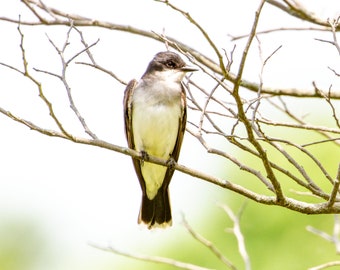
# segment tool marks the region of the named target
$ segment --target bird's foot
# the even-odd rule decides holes
[[[170,156],[170,157],[167,161],[166,163],[168,167],[170,170],[174,170],[174,168],[177,163],[175,159],[174,158]]]
[[[149,160],[149,156],[147,152],[143,150],[141,152],[141,164],[143,167],[144,161],[148,161]]]

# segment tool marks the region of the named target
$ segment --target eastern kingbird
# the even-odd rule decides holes
[[[149,155],[168,160],[178,160],[186,123],[186,93],[182,80],[187,72],[196,71],[197,69],[187,66],[178,54],[169,51],[157,53],[149,64],[144,74],[139,81],[132,79],[125,89],[124,101],[125,131],[129,147],[141,152],[146,158]],[[134,158],[132,158],[133,164],[141,186],[142,192],[142,201],[138,219],[138,223],[143,223],[147,225],[149,229],[156,227],[166,227],[171,225],[172,221],[170,204],[168,191],[168,187],[174,171],[173,169]]]

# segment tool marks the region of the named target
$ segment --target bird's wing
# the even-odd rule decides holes
[[[127,140],[129,148],[135,150],[134,140],[133,138],[132,117],[132,109],[133,111],[132,102],[132,97],[135,89],[138,82],[134,79],[128,83],[128,84],[125,90],[124,97],[124,103],[125,133]],[[133,164],[138,178],[143,192],[143,195],[146,191],[145,182],[143,176],[142,176],[140,160],[136,159],[137,158],[132,158]]]
[[[127,140],[129,148],[134,149],[133,135],[132,124],[132,100],[133,93],[138,82],[134,79],[130,81],[126,87],[124,94],[124,99],[123,103],[124,107],[125,133]]]
[[[185,132],[186,124],[187,113],[186,109],[186,94],[184,85],[183,84],[181,85],[182,89],[181,96],[181,100],[182,116],[180,120],[179,118],[179,124],[177,140],[173,151],[172,154],[172,156],[175,160],[177,163],[179,155],[181,146],[182,145],[183,137]]]
[[[186,125],[187,114],[186,99],[186,94],[185,87],[182,83],[181,85],[182,89],[181,96],[181,104],[182,112],[181,117],[179,120],[178,132],[177,137],[176,143],[173,150],[171,154],[171,157],[177,162],[178,160],[181,147],[185,131]],[[174,170],[170,168],[168,168],[166,172],[162,186],[163,188],[167,188],[174,172]]]

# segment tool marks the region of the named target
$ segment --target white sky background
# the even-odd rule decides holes
[[[44,136],[10,120],[0,114],[0,167],[0,219],[34,219],[52,245],[60,254],[49,269],[86,269],[87,260],[117,260],[117,258],[95,250],[87,245],[88,241],[104,244],[112,242],[117,248],[138,250],[146,244],[151,246],[164,244],[180,229],[180,211],[184,212],[190,221],[198,222],[206,216],[201,206],[215,207],[215,200],[209,196],[211,185],[176,172],[171,183],[171,198],[174,220],[174,228],[164,231],[150,232],[137,226],[136,222],[140,204],[140,188],[129,157],[102,149],[71,143],[65,140]],[[340,85],[326,66],[340,70],[339,57],[335,49],[329,44],[317,42],[313,38],[331,39],[331,34],[316,32],[306,35],[299,33],[286,32],[261,37],[264,55],[268,55],[280,45],[284,46],[269,65],[264,76],[265,84],[270,85],[305,87],[311,89],[311,81],[317,79],[318,85],[328,88],[330,82]],[[180,15],[164,5],[150,0],[108,1],[59,1],[45,1],[45,3],[58,9],[113,23],[125,24],[161,33],[164,27],[167,35],[174,37],[214,58],[214,54],[200,33]],[[108,76],[90,68],[73,66],[70,70],[69,80],[73,91],[75,101],[91,129],[101,138],[117,145],[126,145],[123,126],[122,101],[124,87]],[[99,38],[100,42],[91,51],[99,64],[113,71],[125,81],[140,77],[154,54],[165,49],[162,44],[133,35],[105,30],[82,28],[87,42],[92,43]],[[229,51],[233,46],[227,34],[244,34],[249,33],[259,1],[202,1],[189,0],[173,2],[188,12],[202,25],[221,48]],[[47,111],[38,96],[37,89],[14,72],[0,66],[0,106],[41,125],[53,127]],[[29,66],[59,72],[60,64],[57,54],[47,40],[45,33],[61,47],[68,29],[64,27],[21,27],[24,33]],[[57,112],[61,117],[66,127],[78,134],[83,131],[67,106],[65,93],[60,82],[44,74],[37,74],[37,78],[44,83],[45,94],[50,96]],[[22,66],[16,25],[1,22],[0,61],[18,67]],[[208,172],[218,170],[206,158],[204,151],[198,150],[194,160],[192,150],[199,145],[187,133],[179,162]],[[266,6],[260,21],[260,29],[297,25],[297,20],[287,20],[288,16],[277,10]],[[338,1],[300,1],[321,18],[332,18],[339,14]],[[22,21],[30,16],[20,3],[12,0],[0,2],[0,15],[15,18],[22,13]],[[260,66],[255,57],[246,68],[245,78],[257,81]],[[76,51],[80,48],[78,35],[73,33],[70,47]],[[236,52],[240,54],[245,41],[240,41]],[[257,46],[255,41],[253,54],[258,55]],[[193,76],[201,76],[199,72]]]

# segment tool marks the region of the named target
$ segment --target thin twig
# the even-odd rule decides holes
[[[125,82],[122,80],[116,75],[113,72],[106,69],[97,64],[90,50],[90,48],[98,43],[99,39],[98,38],[97,42],[90,45],[86,42],[83,34],[78,28],[74,26],[73,28],[79,33],[81,40],[81,41],[85,48],[87,54],[90,59],[91,63],[77,62],[75,63],[77,64],[81,64],[90,66],[95,68],[108,74],[119,82],[124,85],[127,85],[127,82]]]
[[[335,215],[334,216],[334,221],[333,234],[331,235],[325,232],[315,228],[311,226],[307,226],[306,229],[310,232],[322,238],[327,241],[332,243],[335,245],[336,253],[339,254],[340,254],[340,241],[339,237],[340,231],[340,222],[339,215],[337,214]]]
[[[332,267],[336,266],[340,266],[340,261],[334,261],[330,262],[317,266],[309,268],[308,270],[321,270]]]
[[[97,139],[97,137],[95,133],[91,131],[86,122],[84,118],[79,111],[76,105],[71,92],[71,88],[66,78],[67,69],[70,63],[80,55],[85,52],[87,52],[89,48],[96,45],[98,43],[99,39],[88,47],[85,48],[81,50],[75,54],[67,60],[65,59],[64,54],[65,56],[65,51],[69,45],[70,44],[69,40],[70,36],[70,34],[73,28],[73,24],[72,23],[67,33],[65,41],[62,47],[62,49],[59,49],[55,43],[48,37],[49,42],[50,42],[56,51],[57,51],[61,61],[62,65],[61,76],[60,74],[59,78],[62,82],[66,90],[68,98],[70,105],[70,107],[73,111],[77,117],[79,121],[83,127],[85,132],[93,139]]]
[[[305,21],[307,21],[320,26],[329,27],[329,26],[328,22],[316,17],[314,13],[307,10],[300,4],[299,5],[297,1],[287,3],[287,1],[283,1],[287,4],[286,5],[281,2],[282,1],[272,0],[267,0],[268,3],[276,7],[294,17],[296,17]],[[340,27],[338,25],[337,29],[338,31]]]
[[[223,59],[223,57],[217,48],[217,47],[209,35],[197,21],[187,12],[182,10],[168,1],[169,0],[155,0],[155,1],[164,3],[169,6],[176,11],[182,14],[188,21],[196,26],[203,35],[204,37],[208,42],[211,47],[214,51],[219,60],[219,66],[221,70],[224,77],[226,78],[228,77],[226,68]]]
[[[73,20],[74,26],[93,27],[99,27],[119,31],[128,32],[132,34],[139,35],[159,41],[164,42],[158,35],[156,35],[151,31],[147,31],[128,25],[122,25],[113,23],[84,17],[79,15],[66,13],[55,8],[49,7],[33,0],[26,0],[25,3],[30,3],[30,7],[33,9],[40,9],[46,12],[50,15],[52,13],[55,15],[53,19],[47,19],[37,16],[38,21],[24,21],[20,24],[33,26],[46,25],[61,25],[70,26],[70,20]],[[222,75],[228,80],[235,83],[236,75],[230,72],[226,74],[228,76],[224,76],[222,71],[220,65],[212,60],[208,57],[184,43],[170,37],[166,38],[173,41],[184,51],[188,51],[199,62],[214,72]],[[317,93],[302,89],[282,89],[278,87],[271,88],[267,87],[262,89],[263,94],[292,96],[301,98],[320,97]],[[258,84],[247,80],[243,78],[240,85],[252,91],[257,92],[258,88]],[[0,17],[0,20],[18,24],[18,20],[5,17]],[[340,99],[340,93],[336,92],[332,92],[332,99]],[[326,23],[328,28],[330,26]],[[267,2],[273,2],[272,0]]]
[[[336,197],[339,191],[340,181],[340,164],[339,162],[338,169],[336,179],[335,178],[333,189],[331,193],[331,195],[328,202],[329,204],[329,206],[331,206],[335,203]]]
[[[170,265],[181,269],[192,270],[211,270],[208,268],[202,267],[188,263],[183,262],[168,258],[156,256],[152,256],[135,253],[128,252],[120,250],[111,246],[104,247],[93,243],[89,243],[89,245],[95,248],[105,251],[131,258],[143,261],[162,264],[165,265]]]
[[[329,206],[331,206],[335,203],[337,195],[339,191],[339,189],[340,181],[336,179],[334,183],[334,184],[330,197],[328,201]]]
[[[185,218],[183,214],[182,216],[182,222],[184,226],[190,234],[192,237],[205,246],[223,263],[229,268],[235,270],[237,270],[236,266],[219,251],[217,247],[211,242],[205,238],[201,235],[196,232],[189,224]]]
[[[245,270],[251,270],[251,264],[249,256],[246,248],[245,241],[240,225],[240,219],[242,212],[243,214],[244,207],[242,207],[238,215],[235,215],[231,209],[226,205],[225,204],[221,204],[220,206],[227,214],[232,221],[233,222],[233,226],[232,231],[235,236],[237,240],[239,251],[245,265]]]
[[[20,73],[26,77],[38,88],[39,96],[43,101],[47,107],[50,115],[62,133],[71,139],[72,139],[72,135],[68,132],[66,130],[56,115],[54,111],[52,103],[49,100],[44,94],[42,84],[33,77],[30,73],[28,69],[28,61],[27,61],[25,49],[24,44],[24,35],[22,31],[21,32],[20,21],[17,28],[20,36],[20,46],[24,71],[22,72],[17,69],[13,68],[10,68]]]
[[[338,128],[340,129],[340,122],[338,116],[337,118],[336,110],[332,102],[330,97],[332,89],[332,86],[329,87],[328,91],[328,95],[326,95],[323,91],[319,89],[314,81],[312,82],[315,90],[316,91],[320,92],[320,94],[324,97],[326,101],[329,105],[331,108],[332,113],[332,117],[333,117]]]
[[[267,30],[257,31],[257,35],[261,35],[268,34],[276,32],[291,31],[319,31],[326,32],[330,30],[330,28],[328,27],[322,27],[324,28],[316,27],[280,27],[278,28],[269,29]],[[250,34],[245,34],[243,35],[234,36],[232,35],[228,35],[230,36],[232,41],[235,41],[241,39],[247,38],[249,35]]]
[[[127,82],[119,78],[116,74],[109,70],[97,64],[88,63],[84,62],[74,62],[77,64],[89,66],[99,70],[109,75],[119,82],[124,85],[127,85]]]
[[[243,108],[243,103],[239,95],[240,84],[247,57],[252,41],[256,34],[256,30],[262,8],[266,1],[262,0],[257,10],[256,9],[255,17],[250,34],[244,49],[237,74],[233,89],[232,95],[236,102],[238,110],[238,119],[243,123],[247,133],[250,142],[256,149],[260,156],[268,177],[272,184],[275,190],[278,202],[284,202],[285,198],[280,184],[277,180],[269,161],[266,152],[259,143],[255,137],[253,131],[252,124],[248,119]]]
[[[312,127],[305,122],[300,118],[295,115],[289,110],[287,105],[284,100],[280,97],[279,96],[279,101],[280,101],[283,107],[283,108],[279,106],[275,103],[269,101],[271,105],[283,112],[292,119],[297,122],[300,127],[302,128],[314,130],[319,134],[328,139],[333,139],[328,133],[328,131],[334,133],[339,133],[340,131],[340,130],[333,129],[329,128],[322,127],[318,128],[320,129]],[[336,140],[333,141],[336,143]],[[286,125],[281,125],[284,126]],[[295,126],[290,126],[293,127]]]
[[[199,123],[199,128],[198,133],[201,134],[204,118],[205,114],[206,116],[206,111],[209,103],[216,90],[220,84],[219,83],[214,87],[213,88],[208,96],[204,105],[202,109]]]

